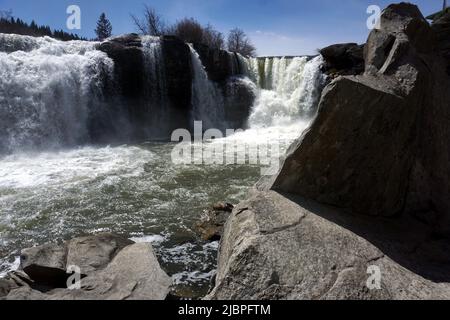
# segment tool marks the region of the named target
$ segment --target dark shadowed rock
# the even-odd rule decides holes
[[[247,79],[239,77],[232,77],[226,82],[225,91],[225,119],[232,129],[245,129],[247,125],[247,121],[251,113],[256,96],[257,89],[254,83]]]
[[[166,84],[166,88],[168,96],[171,101],[173,106],[179,110],[189,112],[191,107],[192,87],[192,80],[193,76],[192,71],[192,66],[190,50],[187,44],[178,38],[170,36],[164,36],[162,40],[163,55],[165,62]]]
[[[445,71],[446,62],[436,50],[438,44],[434,32],[414,5],[403,3],[389,6],[382,14],[381,29],[372,31],[365,47],[365,75],[339,77],[330,83],[323,92],[317,117],[302,137],[292,145],[279,175],[259,184],[261,190],[252,192],[249,199],[238,205],[227,222],[221,242],[216,286],[207,298],[214,299],[450,299],[450,262],[448,251],[450,244],[450,100],[450,80]],[[367,285],[373,270],[378,270],[381,277],[379,289]]]
[[[122,95],[126,98],[131,99],[141,98],[144,91],[144,81],[145,77],[144,60],[141,38],[136,34],[130,34],[109,39],[98,46],[98,49],[108,54],[108,56],[115,62],[115,69],[116,79]]]
[[[226,225],[220,248],[216,286],[206,299],[231,300],[273,300],[281,299],[296,300],[321,300],[426,299],[450,299],[450,271],[447,251],[449,242],[430,238],[433,230],[415,220],[393,220],[379,217],[369,220],[359,215],[343,214],[335,208],[323,206],[303,198],[283,195],[270,191],[266,192],[254,192],[248,199],[237,206]],[[368,285],[372,270],[379,270],[381,277],[379,289]],[[433,255],[427,254],[432,247]]]
[[[324,68],[324,72],[325,72],[333,77],[340,75],[355,75],[360,74],[364,72],[364,45],[359,45],[355,43],[348,43],[344,44],[337,44],[329,46],[320,50],[320,52],[323,57],[325,61]]]
[[[338,78],[324,90],[317,118],[307,132],[292,148],[279,175],[273,185],[274,189],[297,194],[363,214],[391,216],[412,211],[420,211],[422,215],[429,215],[434,226],[442,231],[448,220],[448,197],[450,170],[448,155],[450,139],[448,109],[450,98],[444,87],[450,85],[448,77],[443,71],[443,60],[434,53],[435,44],[433,32],[415,5],[403,4],[389,6],[383,13],[381,21],[381,30],[374,30],[369,37],[366,47],[366,72],[364,76]],[[407,202],[413,192],[416,201]],[[441,178],[435,174],[438,169]]]
[[[80,267],[83,275],[88,275],[95,271],[105,268],[111,261],[115,257],[117,253],[127,246],[132,244],[135,242],[113,234],[106,233],[92,236],[76,238],[68,242],[67,248],[67,266],[74,265]]]
[[[438,49],[447,61],[447,73],[450,74],[450,16],[450,7],[440,17],[434,20],[431,26],[436,35],[438,42]]]
[[[227,78],[241,74],[239,67],[239,63],[238,58],[236,53],[229,52],[224,50],[212,49],[205,45],[194,43],[194,48],[199,55],[206,70],[208,74],[209,79],[218,83],[223,83],[229,79]]]
[[[46,244],[41,246],[22,250],[20,258],[21,268],[31,279],[44,285],[59,287],[64,287],[68,276],[66,272],[67,244]]]

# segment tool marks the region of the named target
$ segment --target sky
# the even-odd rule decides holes
[[[62,29],[90,38],[95,38],[94,28],[99,15],[104,11],[113,25],[113,34],[117,35],[136,31],[129,14],[139,15],[144,4],[151,6],[164,17],[169,24],[185,17],[194,17],[203,24],[211,23],[214,27],[225,34],[234,27],[239,27],[247,33],[257,49],[258,55],[262,56],[305,55],[316,54],[318,49],[334,43],[351,42],[364,43],[370,31],[365,24],[369,16],[367,9],[369,5],[377,5],[383,8],[394,1],[375,0],[212,0],[47,0],[0,0],[0,10],[12,10],[14,16],[29,22],[34,19],[38,24],[48,25],[55,29]],[[66,23],[68,16],[66,10],[69,5],[78,5],[81,10],[81,30],[67,30]],[[417,4],[425,16],[435,12],[442,8],[442,0],[411,0],[412,3]]]

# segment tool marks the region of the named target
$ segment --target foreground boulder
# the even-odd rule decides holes
[[[442,240],[432,238],[432,229],[414,219],[394,223],[388,219],[379,217],[369,220],[357,215],[343,214],[334,208],[324,206],[300,197],[282,195],[272,191],[255,191],[248,199],[237,206],[227,223],[220,248],[218,270],[215,289],[208,295],[207,299],[229,300],[268,299],[444,299],[450,299],[450,269],[449,244]],[[371,274],[380,271],[380,282],[372,282]]]
[[[218,241],[222,237],[223,233],[224,226],[232,211],[234,207],[232,204],[226,203],[219,203],[213,206],[212,210],[206,210],[203,215],[201,221],[194,226],[196,230],[202,239],[206,241]]]
[[[300,139],[293,144],[279,174],[258,184],[259,191],[254,191],[250,198],[237,206],[226,225],[219,252],[219,264],[215,287],[207,298],[212,299],[450,299],[450,93],[450,79],[446,73],[446,61],[437,50],[438,39],[415,5],[402,3],[389,6],[382,14],[381,29],[372,31],[365,46],[365,71],[363,75],[338,77],[327,86],[323,92],[317,117]]]
[[[438,40],[438,49],[447,61],[447,72],[450,76],[450,8],[447,8],[440,16],[433,20],[432,28],[435,33]]]
[[[18,282],[18,276],[13,273],[0,281],[1,294],[8,300],[119,300],[129,299],[160,300],[165,299],[169,292],[171,281],[165,272],[161,269],[150,244],[144,243],[137,244],[131,241],[112,234],[98,234],[100,235],[77,238],[62,244],[49,244],[29,249],[23,250],[21,256],[21,267],[24,273],[20,274],[22,280]],[[80,287],[67,288],[75,284],[73,278],[76,267],[80,272]]]

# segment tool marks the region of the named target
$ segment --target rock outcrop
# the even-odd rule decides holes
[[[247,122],[250,116],[254,103],[256,99],[257,91],[256,85],[248,79],[240,77],[232,77],[226,82],[224,90],[225,115],[225,119],[231,128],[239,129],[243,129],[247,128]]]
[[[450,94],[448,90],[450,79],[445,71],[446,62],[437,51],[438,43],[436,35],[415,5],[401,3],[390,6],[383,11],[380,30],[372,31],[365,47],[365,71],[364,75],[339,77],[331,82],[323,92],[317,117],[300,139],[293,144],[279,174],[268,181],[262,181],[249,199],[236,207],[226,225],[220,247],[218,271],[215,288],[207,298],[212,299],[450,299],[450,197]]]
[[[116,101],[112,104],[124,105],[131,120],[133,135],[140,139],[146,139],[147,129],[159,108],[165,108],[167,113],[161,112],[164,116],[169,118],[171,123],[169,133],[178,128],[188,128],[192,126],[191,120],[192,102],[192,88],[194,74],[190,46],[175,36],[164,36],[160,38],[161,46],[161,61],[156,62],[163,67],[162,83],[156,83],[152,78],[150,82],[147,75],[153,71],[147,69],[143,39],[136,34],[129,34],[109,39],[98,45],[98,49],[108,54],[115,64],[115,84],[109,84],[108,89],[112,97],[115,91],[120,92],[121,101]],[[243,74],[238,55],[224,50],[212,49],[202,44],[193,44],[194,49],[198,52],[209,79],[214,82],[221,91],[224,102],[226,122],[235,129],[243,128],[249,115],[256,96],[252,84],[244,81],[240,78]],[[98,136],[98,132],[108,131],[109,124],[102,121],[101,116],[93,121],[95,125],[92,131],[94,136]],[[149,87],[155,87],[156,91],[165,91],[156,96],[149,96],[149,92],[154,94],[154,90]],[[165,97],[160,101],[161,96]],[[148,106],[153,103],[153,107]]]
[[[112,234],[99,234],[99,235],[76,238],[61,244],[47,244],[33,248],[23,250],[21,254],[21,267],[22,271],[10,273],[6,279],[0,279],[0,296],[8,300],[121,300],[130,299],[163,300],[168,295],[171,280],[160,267],[150,244],[146,243],[137,243]],[[79,271],[79,287],[67,288],[75,284],[72,280],[74,273]]]
[[[221,242],[216,286],[206,299],[232,300],[265,299],[444,299],[450,298],[449,244],[443,240],[432,239],[432,230],[414,219],[395,221],[380,217],[369,219],[358,215],[344,214],[335,208],[324,206],[297,196],[282,194],[272,191],[255,191],[248,199],[236,206],[225,228],[224,237]],[[379,272],[380,277],[379,288],[375,278],[371,278],[372,272]]]

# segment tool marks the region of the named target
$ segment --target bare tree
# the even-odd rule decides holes
[[[193,18],[184,18],[176,23],[173,29],[174,34],[184,41],[191,43],[203,43],[203,39],[204,31],[202,25],[198,21]]]
[[[206,45],[210,47],[210,48],[222,50],[225,46],[225,42],[224,37],[222,33],[214,29],[212,25],[210,24],[209,24],[204,28],[203,33],[203,38],[202,42]]]
[[[11,9],[9,10],[0,10],[0,18],[3,19],[7,20],[11,20],[12,16],[12,11]]]
[[[131,16],[136,27],[141,34],[155,36],[160,36],[165,34],[167,27],[165,22],[161,16],[152,8],[147,5],[144,5],[144,11],[142,19],[132,14]]]
[[[256,49],[248,37],[242,29],[236,28],[231,30],[228,36],[227,46],[229,51],[240,53],[244,56],[256,56]]]

